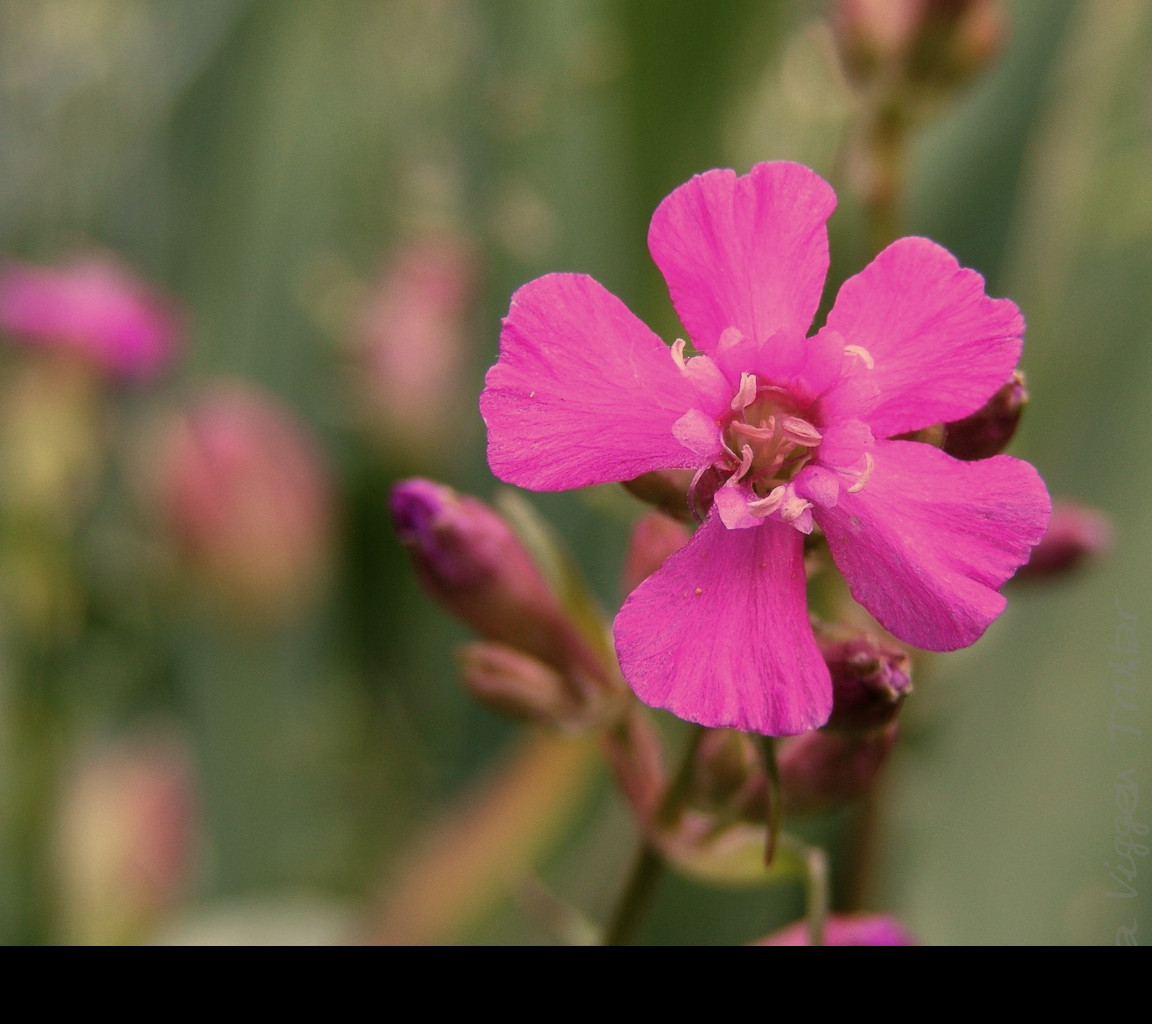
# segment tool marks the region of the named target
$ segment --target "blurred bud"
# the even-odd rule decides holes
[[[862,796],[872,787],[895,742],[898,730],[895,722],[885,728],[869,732],[848,734],[819,730],[783,740],[778,745],[777,763],[785,815],[797,815],[816,813]]]
[[[325,573],[331,543],[332,497],[327,472],[317,448],[290,410],[247,386],[235,385],[215,388],[167,426],[158,445],[157,488],[162,511],[188,563],[230,606],[262,616],[280,617],[298,608],[313,592]]]
[[[0,331],[30,345],[79,355],[113,378],[132,380],[152,378],[170,362],[178,343],[179,328],[173,302],[144,286],[119,265],[105,256],[91,256],[52,269],[10,262],[0,268]]]
[[[642,829],[652,824],[665,794],[667,783],[661,738],[647,711],[630,700],[625,711],[602,736],[604,752],[613,770],[616,781]]]
[[[832,6],[831,21],[834,37],[846,75],[854,83],[861,86],[869,84],[884,68],[897,64],[907,51],[915,34],[920,3],[906,0],[840,0]]]
[[[537,659],[503,644],[480,642],[464,646],[458,653],[465,688],[474,699],[495,712],[515,719],[555,724],[562,724],[578,718],[582,711],[560,673]]]
[[[558,601],[516,533],[496,511],[483,502],[426,479],[410,479],[394,486],[391,497],[392,519],[400,541],[409,549],[418,577],[428,593],[446,609],[486,638],[522,651],[557,670],[574,694],[589,699],[588,685],[593,681],[610,685],[612,675],[592,651]]]
[[[1043,539],[1032,551],[1028,562],[1018,570],[1015,579],[1042,579],[1070,571],[1089,559],[1104,555],[1111,545],[1112,535],[1111,523],[1105,512],[1086,506],[1060,501],[1054,503],[1048,529]]]
[[[630,593],[661,566],[668,557],[687,543],[691,535],[689,531],[683,524],[660,512],[652,512],[641,518],[633,529],[623,571],[623,584],[625,593]]]
[[[862,915],[843,915],[835,914],[828,917],[824,926],[824,946],[916,946],[915,938],[895,919],[882,914]],[[757,946],[810,946],[810,930],[807,920],[801,920],[751,944]]]
[[[166,736],[131,740],[84,760],[67,781],[60,809],[56,854],[60,880],[60,908],[66,941],[82,945],[140,942],[181,897],[187,885],[196,832],[191,765],[184,745]]]
[[[964,419],[945,424],[943,450],[954,457],[966,461],[974,461],[988,458],[1003,451],[1012,439],[1029,396],[1025,387],[1023,375],[1017,370],[1012,376],[981,409]]]
[[[882,80],[888,88],[910,87],[944,92],[966,83],[984,69],[1002,46],[1005,28],[999,0],[838,0],[832,10],[832,28],[845,72],[857,86],[867,88]]]
[[[907,695],[912,691],[910,659],[905,652],[868,634],[859,633],[839,637],[824,631],[817,631],[817,641],[830,672],[833,686],[833,709],[826,727],[837,731],[858,732],[880,728],[895,720]]]
[[[756,741],[747,734],[732,729],[710,729],[702,737],[696,751],[692,772],[689,803],[700,810],[731,820],[741,819],[763,823],[767,816],[767,791],[764,764]]]
[[[652,505],[669,516],[684,522],[692,522],[692,514],[688,502],[688,493],[693,477],[692,470],[660,470],[647,473],[630,481],[623,482],[622,486],[640,500]]]
[[[445,420],[467,406],[462,394],[467,385],[468,313],[475,291],[477,272],[471,250],[457,239],[409,243],[396,250],[354,324],[355,341],[364,366],[356,383],[364,389],[368,415],[387,441],[421,457],[422,462],[450,454],[455,443],[456,424]]]

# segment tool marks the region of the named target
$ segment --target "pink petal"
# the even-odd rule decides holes
[[[913,946],[917,944],[916,940],[902,924],[893,918],[881,914],[861,915],[849,915],[833,914],[828,917],[825,923],[823,939],[825,946]],[[801,920],[751,944],[757,946],[806,946],[810,944],[809,923],[805,920]]]
[[[755,500],[755,496],[748,485],[734,482],[730,479],[726,484],[718,489],[713,499],[717,513],[726,529],[736,530],[757,528],[764,523],[764,518],[753,515],[748,509],[749,502]]]
[[[849,397],[850,387],[838,386],[824,400],[825,415],[835,418],[844,414],[865,420],[878,437],[887,437],[966,416],[980,408],[1014,371],[1020,354],[1025,322],[1012,301],[987,297],[982,276],[960,266],[950,252],[925,238],[911,237],[896,241],[877,256],[870,265],[842,285],[826,325],[843,336],[846,346],[863,348],[875,365],[870,369],[862,355],[844,379],[845,386],[858,379],[875,384],[873,394],[859,392]]]
[[[929,444],[882,440],[871,449],[875,466],[864,487],[854,494],[842,488],[836,508],[817,510],[817,521],[827,535],[833,558],[849,584],[853,597],[897,638],[928,650],[952,650],[975,642],[1006,603],[997,590],[1029,556],[1030,549],[1044,536],[1051,504],[1045,485],[1031,465],[1005,455],[974,463],[957,461]]]
[[[792,528],[769,520],[755,528],[728,531],[714,511],[685,547],[675,553],[627,599],[615,622],[616,645],[623,673],[641,701],[710,727],[729,727],[770,735],[794,735],[824,724],[831,711],[831,676],[816,646],[808,619],[802,537]]]
[[[673,424],[673,434],[678,441],[696,457],[695,462],[709,461],[721,451],[724,443],[721,429],[715,417],[694,408],[689,410]]]
[[[665,198],[653,215],[649,232],[649,249],[666,280],[674,304],[697,349],[712,355],[725,329],[735,328],[758,344],[780,329],[801,335],[807,331],[820,300],[828,264],[826,221],[836,204],[831,187],[811,170],[797,164],[779,162],[758,164],[746,175],[738,178],[732,170],[714,170],[695,177]]]
[[[488,457],[493,472],[503,480],[531,489],[554,490],[631,479],[656,469],[695,467],[699,461],[673,436],[673,426],[697,400],[690,380],[676,365],[667,346],[618,300],[589,276],[554,273],[528,283],[515,293],[502,329],[500,359],[488,372],[479,405],[489,432]]]

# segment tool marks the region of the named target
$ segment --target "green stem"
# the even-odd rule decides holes
[[[780,835],[780,831],[783,818],[782,793],[776,756],[775,738],[766,736],[762,740],[762,748],[765,760],[767,787],[767,827],[765,849],[765,865],[770,867],[774,859]]]
[[[665,866],[664,857],[649,838],[644,838],[634,859],[627,880],[606,927],[602,944],[606,946],[622,946],[628,944],[648,909]],[[705,731],[702,727],[695,727],[686,748],[679,770],[666,791],[651,826],[656,830],[676,822],[691,780],[691,772],[697,749]]]
[[[807,915],[810,945],[819,946],[824,944],[825,927],[829,906],[829,876],[827,855],[821,847],[807,847],[804,858],[805,868],[805,881],[807,901]]]
[[[606,929],[602,943],[605,946],[623,946],[628,944],[648,909],[663,871],[664,863],[663,856],[646,840],[641,845],[635,857],[627,882]]]
[[[871,113],[865,128],[864,146],[870,181],[865,200],[869,249],[874,257],[902,234],[902,216],[906,179],[908,126],[906,116],[897,101],[880,99]]]

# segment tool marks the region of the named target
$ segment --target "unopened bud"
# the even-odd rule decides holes
[[[1003,451],[1014,436],[1028,398],[1023,375],[1017,370],[1013,375],[980,410],[963,419],[945,424],[943,450],[954,457],[966,461],[975,461],[991,457]]]
[[[67,778],[60,808],[56,854],[65,940],[80,944],[140,942],[186,891],[197,831],[191,759],[184,745],[172,737],[137,737],[84,759]]]
[[[1066,502],[1055,502],[1053,508],[1048,529],[1043,539],[1032,551],[1028,562],[1018,570],[1016,579],[1039,579],[1061,574],[1072,570],[1087,560],[1104,555],[1111,545],[1112,527],[1109,518],[1101,511],[1088,507]]]
[[[836,638],[817,632],[817,641],[830,672],[833,686],[833,709],[826,727],[837,731],[858,732],[883,727],[896,718],[907,695],[912,691],[910,659],[907,654],[894,646],[862,633]]]
[[[630,593],[661,566],[668,557],[686,544],[691,535],[687,528],[680,522],[660,512],[652,512],[641,518],[634,527],[625,561],[623,580],[625,592]]]
[[[398,246],[354,322],[358,359],[355,386],[365,399],[367,417],[392,447],[419,454],[423,460],[450,455],[457,432],[449,418],[467,407],[462,397],[466,384],[469,309],[474,299],[478,274],[472,249],[460,238],[414,240]]]
[[[865,733],[848,734],[819,730],[781,741],[778,748],[777,763],[785,815],[800,815],[819,812],[862,796],[872,787],[896,739],[897,725],[893,723],[886,728]]]
[[[908,58],[908,77],[913,84],[944,91],[956,89],[973,79],[988,66],[1002,48],[1006,31],[1000,0],[919,0],[920,12],[918,28]]]
[[[693,477],[692,470],[659,470],[647,473],[630,481],[623,482],[623,486],[638,499],[654,506],[666,514],[684,522],[691,522],[693,517],[688,502],[688,493]]]
[[[410,479],[394,486],[391,497],[392,518],[400,541],[409,549],[420,582],[435,600],[486,639],[520,650],[559,671],[571,687],[579,688],[581,679],[607,680],[609,674],[560,605],[533,559],[505,519],[486,503],[425,479]]]
[[[331,547],[332,499],[329,476],[318,448],[291,410],[249,386],[235,384],[215,387],[162,430],[154,470],[158,505],[188,565],[230,609],[276,620],[299,608],[325,576]]]
[[[625,711],[613,725],[602,733],[602,744],[616,781],[642,829],[652,824],[667,787],[661,738],[647,711],[634,702],[629,702]]]
[[[560,673],[533,657],[502,644],[480,642],[464,646],[458,653],[464,684],[468,693],[481,704],[498,713],[514,719],[562,725],[577,717],[581,711]]]
[[[905,927],[893,918],[883,914],[849,915],[834,914],[829,916],[824,924],[823,944],[827,946],[912,946],[917,944],[915,939]],[[801,920],[751,944],[758,946],[806,946],[811,944],[810,926],[806,920]]]
[[[983,70],[1001,47],[1004,35],[1003,17],[997,0],[839,0],[832,9],[832,29],[846,75],[860,88],[883,80],[889,89],[904,86],[941,92],[957,88]]]

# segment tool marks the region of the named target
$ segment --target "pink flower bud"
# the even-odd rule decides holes
[[[1004,451],[1014,435],[1028,398],[1022,374],[1017,370],[1011,378],[982,408],[965,419],[945,424],[943,450],[954,457],[967,461],[974,461],[990,457]]]
[[[146,287],[115,262],[102,256],[92,256],[51,269],[11,262],[0,268],[0,331],[28,345],[78,354],[112,377],[123,379],[150,379],[169,363],[178,344],[179,324],[172,302]]]
[[[847,77],[863,88],[882,80],[889,88],[904,84],[938,90],[956,88],[983,70],[1002,46],[1006,28],[998,0],[839,0],[832,9],[833,32]]]
[[[247,386],[233,385],[213,389],[167,427],[159,447],[159,500],[168,523],[189,564],[231,604],[259,614],[281,615],[297,607],[323,577],[329,555],[332,514],[330,483],[320,453],[290,410]]]
[[[84,759],[68,778],[60,810],[56,852],[61,892],[61,909],[67,942],[79,943],[114,943],[139,941],[182,894],[187,883],[196,830],[191,766],[184,746],[168,737],[144,737],[125,742]]]
[[[465,689],[479,703],[498,713],[514,719],[559,725],[579,724],[583,711],[559,672],[535,658],[503,644],[480,642],[467,645],[458,652]]]
[[[612,769],[616,782],[629,805],[642,831],[652,825],[666,790],[667,782],[660,734],[645,709],[630,701],[616,722],[601,733],[602,748]]]
[[[370,417],[388,441],[410,452],[419,452],[423,460],[452,453],[456,425],[450,421],[453,408],[464,408],[463,393],[466,386],[468,343],[468,316],[478,275],[471,251],[460,241],[448,239],[410,243],[396,250],[353,326],[364,372],[359,377]]]
[[[641,518],[637,523],[632,533],[623,571],[624,593],[630,593],[663,564],[666,558],[682,547],[690,537],[690,532],[682,523],[660,512],[652,512]]]
[[[898,730],[895,722],[885,728],[870,732],[848,734],[819,730],[783,740],[778,746],[777,763],[785,815],[800,815],[819,812],[862,796],[872,787],[895,742]]]
[[[833,687],[833,710],[826,727],[839,731],[865,731],[885,726],[896,718],[907,695],[912,691],[910,659],[905,652],[870,635],[861,633],[836,637],[824,632],[817,632],[817,641],[831,675]]]
[[[440,604],[487,639],[519,650],[558,670],[575,692],[586,692],[588,680],[608,681],[610,674],[566,614],[530,555],[504,518],[485,503],[428,480],[414,479],[399,483],[392,490],[391,511],[399,539],[408,548],[421,583]]]
[[[824,931],[824,946],[916,946],[916,940],[906,928],[893,918],[883,914],[857,915],[843,915],[833,914],[826,919]],[[809,926],[807,921],[801,920],[751,944],[759,946],[810,946]]]
[[[1032,551],[1029,561],[1017,571],[1016,579],[1040,579],[1069,572],[1091,558],[1103,556],[1112,544],[1112,524],[1105,513],[1087,506],[1058,501],[1054,504],[1048,530],[1044,538]]]

